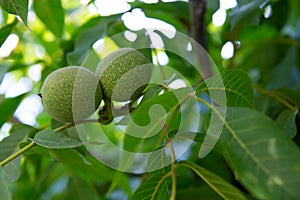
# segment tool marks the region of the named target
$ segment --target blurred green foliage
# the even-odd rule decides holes
[[[132,115],[135,122],[148,124],[150,120],[146,117],[152,105],[160,104],[168,114],[163,113],[154,119],[165,118],[170,128],[169,133],[171,137],[166,136],[164,131],[152,137],[145,139],[127,135],[114,124],[103,126],[95,124],[86,129],[91,141],[101,144],[109,141],[119,147],[134,152],[146,152],[166,148],[177,134],[186,139],[194,141],[190,148],[176,163],[153,172],[145,173],[127,173],[112,169],[93,156],[79,140],[76,131],[71,128],[57,134],[52,130],[65,125],[53,120],[43,111],[36,117],[36,124],[26,125],[15,116],[15,111],[25,99],[31,95],[37,95],[43,82],[49,73],[61,67],[73,65],[82,65],[94,71],[98,62],[108,53],[125,46],[142,46],[141,52],[155,63],[155,57],[159,53],[148,40],[143,40],[147,35],[147,29],[129,30],[124,21],[124,14],[139,9],[148,17],[163,21],[174,27],[176,31],[189,35],[191,23],[189,3],[184,1],[149,3],[138,1],[129,2],[130,10],[105,16],[96,12],[95,1],[91,0],[88,4],[82,5],[80,1],[62,0],[7,0],[0,3],[2,9],[0,19],[0,47],[11,34],[18,35],[19,42],[9,55],[0,57],[0,82],[1,86],[6,75],[11,74],[18,80],[25,77],[30,78],[29,73],[30,68],[35,65],[41,65],[41,79],[37,81],[32,80],[32,89],[24,94],[13,97],[0,96],[0,128],[5,124],[10,124],[9,136],[0,141],[0,161],[34,141],[38,144],[0,169],[0,198],[17,200],[34,199],[140,199],[166,199],[175,192],[172,186],[174,169],[176,171],[177,199],[296,199],[300,199],[299,187],[300,183],[300,143],[299,130],[300,58],[299,54],[300,38],[300,5],[297,0],[239,0],[236,7],[226,10],[227,16],[224,26],[216,27],[212,22],[212,16],[219,8],[219,2],[215,0],[208,1],[205,16],[205,32],[207,40],[207,51],[216,66],[212,70],[219,69],[222,75],[209,78],[207,82],[200,83],[197,71],[192,65],[194,58],[187,60],[170,51],[163,52],[168,56],[168,62],[162,69],[169,67],[181,73],[189,84],[196,86],[197,98],[201,109],[194,111],[189,107],[188,113],[194,112],[201,118],[199,132],[193,133],[177,133],[181,118],[184,114],[177,110],[177,102],[172,99],[177,91],[183,99],[191,97],[179,89],[174,92],[166,92],[164,86],[157,84],[150,85],[140,106]],[[225,123],[220,140],[206,157],[199,159],[199,151],[204,143],[205,134],[213,134],[213,127],[208,127],[214,112],[218,117],[213,123]],[[224,105],[216,98],[211,97],[218,105],[228,107],[227,116],[222,116],[222,107],[207,106],[209,93],[225,92],[228,102]],[[228,40],[234,47],[233,57],[226,59],[221,58],[221,49]],[[158,156],[161,160],[148,160],[148,165],[164,165],[166,155],[163,153]],[[129,42],[123,34],[124,30],[136,34],[138,39]],[[100,40],[105,42],[105,52],[100,52],[95,48],[95,43]],[[156,35],[164,41],[168,39],[163,31],[155,30]],[[170,48],[178,50],[187,48],[177,43]],[[119,121],[119,125],[128,125],[127,117]],[[105,135],[100,135],[95,131],[100,126],[103,130]],[[103,147],[103,154],[109,155],[111,149]],[[120,160],[125,167],[133,160]],[[158,66],[153,74],[161,74]],[[192,124],[194,118],[188,118],[188,125]],[[221,77],[224,82],[224,86],[218,82]],[[169,79],[172,71],[166,73]],[[158,128],[159,123],[150,128]],[[209,89],[214,85],[214,91]]]

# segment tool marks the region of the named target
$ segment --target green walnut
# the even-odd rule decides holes
[[[49,75],[45,80],[42,86],[41,91],[42,103],[45,111],[54,119],[58,121],[65,122],[74,122],[82,120],[88,117],[95,112],[96,109],[98,108],[102,98],[102,94],[98,78],[89,70],[83,67],[73,66],[69,66],[56,70]]]
[[[137,50],[132,48],[122,48],[103,58],[98,65],[96,70],[96,74],[99,79],[103,94],[105,97],[114,101],[123,102],[132,100],[138,98],[141,94],[149,82],[151,77],[152,70],[152,66],[147,58],[141,53]]]

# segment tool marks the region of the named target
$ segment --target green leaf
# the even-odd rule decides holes
[[[2,102],[0,98],[0,114],[1,112],[0,119],[0,127],[11,118],[17,108],[25,96],[27,94],[23,94],[13,98],[5,98]]]
[[[245,4],[241,5],[239,8],[235,9],[230,13],[229,12],[229,17],[231,28],[232,29],[239,25],[247,24],[247,26],[252,25],[258,25],[259,23],[259,19],[260,15],[262,12],[262,8],[271,1],[269,0],[253,0],[255,1],[250,1]]]
[[[61,38],[63,32],[64,26],[64,10],[61,4],[61,0],[38,0],[33,2],[33,8],[36,14],[46,26],[49,30],[57,36],[57,38]]]
[[[199,199],[199,197],[204,200],[222,200],[222,198],[216,193],[207,185],[204,185],[199,187],[197,186],[186,188],[178,188],[178,190],[176,193],[176,199],[180,200],[184,200],[187,199],[188,196],[190,200],[191,199]]]
[[[243,195],[243,193],[222,178],[204,168],[193,163],[187,162],[182,162],[177,165],[187,167],[194,171],[200,177],[220,196],[224,199],[231,200],[244,200],[248,199]]]
[[[18,148],[19,143],[25,140],[32,129],[32,127],[22,124],[14,124],[10,132],[10,135],[2,140],[0,143],[0,150],[1,148],[0,155],[0,161],[4,160],[6,158],[15,152]]]
[[[1,199],[9,200],[13,199],[10,197],[13,195],[11,195],[6,182],[5,181],[3,175],[3,171],[1,167],[0,170],[0,189]]]
[[[159,19],[168,23],[174,26],[175,26],[176,30],[181,31],[186,31],[186,24],[188,24],[190,19],[189,18],[189,4],[186,2],[181,1],[169,2],[164,2],[160,1],[157,3],[150,4],[148,3],[144,3],[140,1],[135,1],[131,3],[132,8],[141,8],[147,17]]]
[[[282,99],[288,103],[294,106],[300,107],[300,90],[298,89],[282,88],[280,89],[273,90],[274,94],[274,97],[278,97]]]
[[[300,11],[300,6],[298,0],[289,0],[288,3],[288,8],[289,12],[287,12],[288,17],[287,15],[286,23],[282,29],[283,34],[286,35],[287,35],[295,39],[297,39],[299,36],[299,26],[298,21],[300,16],[299,9]]]
[[[89,155],[84,156],[77,151],[73,149],[51,149],[51,155],[57,160],[61,162],[64,166],[66,171],[73,176],[76,176],[88,182],[94,181],[96,177],[98,181],[104,180],[110,182],[114,180],[114,176],[117,172],[105,166],[100,161],[93,157]],[[123,188],[125,192],[128,188],[127,182],[114,182],[118,187]],[[117,174],[120,176],[120,180],[126,180],[126,176],[123,174]]]
[[[96,189],[95,189],[91,183],[84,181],[84,180],[74,176],[69,181],[68,187],[67,189],[66,200],[75,200],[73,199],[80,200],[99,200],[98,194]]]
[[[17,158],[13,160],[6,164],[3,168],[3,177],[6,183],[9,184],[15,181],[19,178],[21,172],[19,171],[21,170],[20,166],[21,160],[21,156],[18,156]]]
[[[94,72],[95,72],[97,67],[100,60],[99,56],[97,54],[94,49],[91,49],[89,53],[86,58],[85,58],[80,66],[81,66],[85,67]]]
[[[1,27],[0,32],[0,48],[10,34],[18,22],[19,21],[15,19],[12,23],[8,24],[4,25],[6,26]],[[0,77],[0,83],[1,81],[1,76]],[[0,74],[1,75],[1,72]]]
[[[290,138],[294,138],[295,137],[297,133],[296,118],[298,111],[298,109],[292,110],[291,110],[285,109],[287,110],[282,111],[276,119],[276,122],[282,129]]]
[[[54,119],[51,119],[50,122],[50,126],[52,130],[56,130],[55,129],[65,125],[65,123],[64,122],[60,122]]]
[[[130,134],[138,134],[137,136],[141,138],[146,138],[155,135],[158,131],[162,129],[162,124],[165,120],[169,113],[175,109],[189,97],[189,92],[188,88],[182,88],[167,92],[161,95],[154,97],[137,107],[134,111],[131,116],[131,120],[127,127],[126,132]]]
[[[157,169],[164,172],[165,171],[165,166],[170,166],[171,160],[170,156],[167,155],[164,149],[165,147],[164,145],[156,149],[156,151],[151,152],[147,160],[147,169]],[[157,151],[158,149],[162,149],[161,151]]]
[[[38,145],[36,145],[34,146],[26,151],[26,152],[23,153],[23,155],[40,155],[46,157],[50,157],[49,149],[46,148]],[[25,142],[21,142],[19,145],[20,150],[22,148],[23,148],[31,143],[31,141],[27,141]]]
[[[143,96],[141,103],[144,101],[148,100],[158,95],[159,95],[159,93],[163,90],[163,86],[158,84],[150,84],[149,83],[148,88],[146,92]]]
[[[275,122],[265,116],[260,112],[246,108],[227,108],[226,118],[220,117],[220,121],[216,121],[212,126],[224,120],[225,126],[222,132],[220,140],[224,154],[226,158],[233,170],[236,178],[252,193],[255,198],[262,199],[270,199],[274,200],[289,199],[300,199],[300,192],[298,188],[300,184],[300,151],[296,144],[289,138],[282,131]],[[220,113],[224,112],[224,108],[216,108],[215,112]]]
[[[201,133],[197,133],[188,131],[183,131],[185,132],[179,132],[181,133],[177,136],[180,137],[192,140],[198,143],[202,143],[205,137],[205,134]],[[175,137],[173,136],[178,134],[177,130],[173,131],[169,133],[169,137]]]
[[[165,13],[169,13],[178,18],[183,20],[189,21],[189,6],[187,2],[180,1],[172,2],[164,2],[160,1],[157,3],[150,4],[139,1],[135,1],[131,3],[130,3],[133,8],[142,8],[145,13],[149,13],[147,14],[151,15],[151,10],[153,11],[158,10],[162,11]]]
[[[168,131],[176,130],[180,129],[180,133],[185,130],[188,129],[194,125],[199,122],[198,118],[200,114],[196,110],[198,103],[190,95],[189,88],[181,88],[179,89],[171,90],[143,102],[130,114],[126,116],[124,120],[129,123],[126,128],[126,133],[123,142],[123,147],[122,158],[119,163],[119,167],[126,171],[130,166],[137,169],[137,165],[132,165],[133,161],[135,158],[136,152],[149,154],[154,151],[157,153],[151,153],[152,160],[148,162],[147,171],[155,171],[170,163],[168,158],[164,158],[163,162],[156,165],[152,162],[156,158],[160,157],[165,149],[157,149],[157,148],[165,145],[164,140],[165,134],[163,126],[168,120],[176,118],[176,122],[170,126]],[[189,140],[185,138],[175,136],[174,140]],[[190,109],[194,109],[193,113]],[[165,148],[169,148],[166,145]]]
[[[109,191],[106,193],[108,194],[112,191],[114,191],[118,186],[122,188],[124,192],[125,192],[129,195],[132,194],[132,188],[130,186],[129,182],[128,177],[123,174],[125,173],[120,172],[116,172],[113,176],[113,180],[110,187]]]
[[[163,174],[159,173],[157,174],[156,174],[147,179],[144,183],[142,183],[134,193],[130,199],[131,200],[147,200],[164,199],[168,199],[168,190],[166,180],[167,176]]]
[[[67,58],[69,63],[73,65],[78,65],[82,64],[84,60],[90,51],[91,48],[94,42],[95,42],[99,39],[103,38],[105,36],[108,25],[113,22],[120,20],[121,15],[111,15],[113,16],[105,17],[101,17],[93,18],[82,27],[82,31],[76,38],[74,51],[71,52],[67,54]]]
[[[10,66],[8,63],[3,63],[1,64],[0,65],[0,85],[2,82],[4,77]]]
[[[36,134],[34,138],[34,142],[39,145],[44,147],[53,149],[68,148],[72,148],[82,146],[82,143],[66,134],[66,132],[55,132],[51,130],[42,130]]]
[[[164,124],[166,119],[170,112],[174,110],[187,97],[189,93],[187,88],[182,88],[177,90],[169,91],[163,94],[152,98],[137,107],[131,114],[126,116],[124,120],[129,122],[129,123],[126,129],[126,135],[125,135],[123,148],[127,151],[133,152],[137,152],[141,151],[146,152],[150,152],[158,147],[157,141],[159,141],[160,134],[158,134]],[[126,156],[121,156],[125,158],[120,161],[122,168],[126,168],[128,164],[131,165],[134,154],[130,157]]]
[[[132,32],[137,36],[136,40],[132,41],[128,40],[125,36],[122,31],[126,31],[128,29],[124,29],[124,30],[114,33],[108,32],[108,36],[110,36],[113,41],[117,46],[122,47],[131,47],[137,49],[150,61],[152,61],[152,57],[151,50],[150,46],[151,46],[149,38],[145,29],[139,30],[140,31],[136,31]],[[124,27],[124,24],[120,24],[123,25]]]
[[[0,3],[2,9],[9,13],[17,15],[21,18],[26,26],[27,26],[28,7],[29,0],[1,0]]]
[[[295,72],[295,66],[297,66],[298,50],[295,46],[291,46],[284,56],[283,57],[283,58],[278,65],[274,67],[273,71],[271,73],[271,77],[270,81],[268,85],[268,89],[281,88],[290,88],[296,85],[300,81],[299,78],[293,77],[293,75]]]
[[[206,76],[205,67],[198,67],[203,65],[207,66],[203,63],[210,63],[211,70],[218,70],[209,57],[206,52],[196,41],[191,39],[185,34],[178,32],[177,31],[174,37],[170,38],[160,31],[158,30],[154,32],[159,35],[162,39],[164,43],[164,48],[167,50],[166,53],[169,58],[169,63],[167,64],[176,70],[176,74],[181,74],[186,81],[191,85],[198,84],[200,79],[202,79],[201,75],[202,76]],[[191,45],[193,49],[198,49],[195,51],[187,51],[186,48],[182,48],[185,46],[188,46]],[[201,62],[198,58],[199,55],[201,55]]]
[[[244,72],[240,70],[224,70],[219,74],[209,78],[200,84],[196,90],[196,93],[199,94],[204,91],[209,94],[210,98],[216,103],[221,106],[227,106],[231,107],[235,106],[242,107],[247,107],[254,108],[254,95],[253,88],[251,80],[248,75]],[[224,92],[226,95],[226,100],[225,97]]]

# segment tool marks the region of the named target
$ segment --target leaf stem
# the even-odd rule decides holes
[[[16,152],[11,155],[2,161],[0,162],[0,166],[4,166],[5,165],[16,158],[20,155],[22,154],[36,145],[36,144],[33,140],[32,142],[20,149]],[[84,120],[74,123],[72,123],[66,124],[53,130],[54,132],[58,132],[67,129],[76,125],[84,124],[87,123],[91,123],[98,122],[98,119],[86,119],[88,120]],[[36,130],[38,131],[42,130],[47,126],[41,126],[41,127]]]
[[[289,102],[277,95],[276,94],[274,91],[268,91],[264,89],[257,85],[254,85],[254,88],[259,92],[270,97],[275,99],[286,107],[291,110],[295,110],[297,108],[289,103]],[[299,116],[299,113],[298,114]]]
[[[79,121],[75,123],[74,122],[66,124],[53,130],[55,132],[59,132],[66,129],[70,128],[76,125],[79,125],[89,123],[97,123],[100,121],[97,119],[87,119],[85,120]]]
[[[33,141],[18,151],[11,155],[1,162],[0,161],[0,166],[4,166],[5,165],[19,156],[31,148],[35,145],[35,142]]]
[[[172,181],[172,186],[170,200],[175,200],[176,196],[176,172],[175,167],[176,169],[176,162],[175,164],[176,158],[175,153],[172,141],[170,141],[169,144],[170,151],[171,157],[171,165]]]

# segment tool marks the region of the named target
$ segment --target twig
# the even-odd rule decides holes
[[[5,165],[19,156],[36,145],[36,144],[33,140],[32,142],[20,149],[16,152],[11,155],[2,161],[0,162],[0,166],[4,166]],[[66,124],[53,130],[55,132],[59,132],[63,130],[67,129],[76,125],[87,123],[88,123],[98,122],[98,119],[86,119],[88,120],[84,120],[74,123],[72,123]],[[37,129],[36,128],[37,132],[45,128],[45,126],[41,126],[41,127]]]
[[[5,165],[19,156],[31,148],[35,145],[35,142],[33,141],[18,151],[11,155],[1,162],[0,161],[0,166],[4,166]]]

